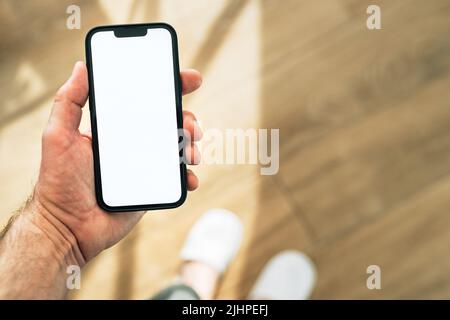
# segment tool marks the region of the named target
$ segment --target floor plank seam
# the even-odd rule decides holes
[[[289,204],[290,208],[290,212],[298,222],[304,226],[307,233],[307,237],[311,243],[317,240],[318,236],[314,228],[307,217],[304,215],[303,210],[297,202],[293,198],[291,193],[281,180],[281,178],[276,178],[278,177],[274,176],[272,178],[275,184],[279,189]]]
[[[313,247],[318,248],[324,247],[340,239],[344,239],[348,237],[362,228],[368,226],[368,225],[388,216],[392,212],[399,208],[422,192],[426,192],[426,190],[431,189],[433,186],[450,177],[450,169],[449,171],[441,175],[436,179],[431,182],[424,185],[418,188],[413,192],[409,195],[405,197],[400,201],[384,210],[380,211],[360,220],[360,221],[351,226],[350,226],[331,236],[319,238]]]

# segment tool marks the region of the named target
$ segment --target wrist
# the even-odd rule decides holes
[[[24,209],[21,215],[24,219],[24,223],[29,225],[28,228],[33,228],[41,236],[42,240],[46,242],[50,253],[63,268],[72,265],[78,265],[80,268],[84,266],[86,262],[75,236],[67,226],[58,219],[42,205],[38,198],[34,196],[28,203]]]
[[[85,262],[74,237],[67,228],[58,221],[48,212],[35,199],[31,199],[21,211],[15,215],[13,220],[0,239],[0,288],[0,299],[63,299],[66,293],[67,267],[73,265],[83,266]]]

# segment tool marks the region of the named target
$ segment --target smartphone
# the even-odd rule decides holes
[[[162,23],[117,25],[95,27],[86,34],[86,55],[89,83],[89,102],[91,122],[96,198],[100,207],[106,211],[117,212],[173,208],[181,205],[186,200],[186,169],[180,144],[183,139],[180,134],[182,127],[181,89],[176,32],[170,25]]]

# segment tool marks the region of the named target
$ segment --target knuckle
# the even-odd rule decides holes
[[[68,147],[70,145],[70,141],[67,138],[66,134],[53,125],[49,124],[44,130],[42,136],[42,143],[44,146],[47,145],[56,146],[64,148]]]

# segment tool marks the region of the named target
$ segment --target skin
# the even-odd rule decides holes
[[[42,156],[39,177],[33,194],[22,210],[15,215],[0,236],[0,299],[60,299],[66,296],[67,267],[71,265],[83,266],[103,250],[115,244],[128,234],[141,218],[145,212],[109,214],[98,206],[95,197],[92,148],[90,132],[82,133],[79,129],[83,108],[88,96],[88,85],[86,65],[82,62],[77,62],[69,79],[57,92],[51,114],[42,138]],[[201,138],[201,132],[192,113],[183,111],[183,125],[193,139],[185,151],[189,164],[198,164],[200,156],[194,142]],[[201,76],[196,70],[183,70],[181,74],[184,95],[199,89],[202,81]],[[199,185],[198,179],[192,171],[188,169],[188,190],[195,190]]]

